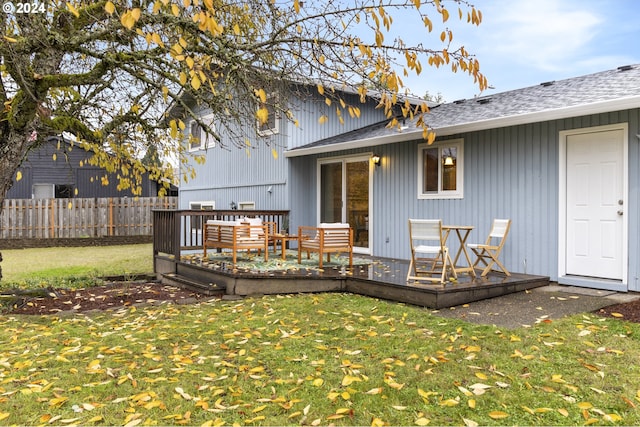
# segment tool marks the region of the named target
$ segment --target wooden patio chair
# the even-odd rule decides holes
[[[327,262],[330,262],[330,257],[331,253],[348,253],[349,257],[349,266],[352,267],[353,263],[353,230],[348,223],[321,223],[318,227],[304,226],[299,226],[298,233],[298,264],[301,264],[301,253],[306,251],[308,260],[310,257],[310,252],[317,252],[319,256],[319,268],[323,268],[323,255],[327,254]]]
[[[457,279],[457,275],[450,257],[448,248],[444,244],[442,229],[442,220],[437,220],[408,219],[411,250],[411,259],[407,276],[407,280],[419,281],[424,280],[444,284],[447,278],[447,271],[450,270]],[[438,277],[434,277],[437,273]]]
[[[483,269],[481,276],[485,277],[491,270],[498,271],[493,268],[495,264],[507,276],[512,275],[498,259],[502,250],[509,232],[511,221],[510,219],[494,219],[491,230],[484,244],[475,243],[467,244],[467,247],[475,253],[476,259],[473,265],[473,269]],[[484,266],[479,266],[480,263]]]

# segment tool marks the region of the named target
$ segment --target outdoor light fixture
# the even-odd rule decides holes
[[[375,153],[372,157],[372,159],[373,163],[377,166],[381,166],[380,165],[381,158],[380,155],[376,154]]]
[[[447,166],[453,166],[454,164],[453,157],[449,156],[447,156],[446,158],[445,156],[444,165]]]

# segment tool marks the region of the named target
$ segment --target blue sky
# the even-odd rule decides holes
[[[620,66],[640,63],[640,0],[471,0],[484,16],[480,27],[460,22],[455,8],[451,8],[451,17],[446,25],[454,32],[454,46],[462,45],[477,56],[483,72],[494,89],[486,90],[484,94],[494,93],[536,85],[543,82],[579,76],[616,68]],[[427,66],[425,61],[424,71],[419,77],[405,78],[404,82],[415,95],[424,95],[427,91],[434,96],[441,92],[446,102],[475,97],[479,91],[472,78],[462,73],[454,74],[446,67],[439,70]],[[401,16],[394,16],[394,27],[404,26],[403,32],[414,34],[424,33],[423,29],[406,24]],[[433,39],[425,39],[424,44],[429,47],[435,47]],[[439,35],[441,27],[434,27],[434,33]],[[406,42],[416,42],[405,35]]]

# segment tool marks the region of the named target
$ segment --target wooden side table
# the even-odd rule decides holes
[[[274,248],[275,253],[278,241],[280,242],[282,253],[282,260],[286,260],[286,250],[287,242],[291,240],[297,240],[299,236],[295,235],[277,233],[270,236],[273,240]]]

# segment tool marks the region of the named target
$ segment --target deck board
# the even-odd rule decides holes
[[[467,274],[460,274],[457,281],[444,284],[416,283],[407,283],[406,279],[409,261],[383,258],[366,257],[364,262],[351,268],[347,267],[329,267],[320,271],[316,269],[300,269],[292,271],[246,271],[218,268],[212,268],[194,260],[173,262],[175,269],[172,273],[224,291],[228,295],[248,296],[253,295],[330,292],[346,292],[437,309],[455,306],[547,285],[550,277],[514,273],[509,277],[499,273],[491,273],[485,278],[473,278]],[[163,258],[163,265],[172,262]]]

